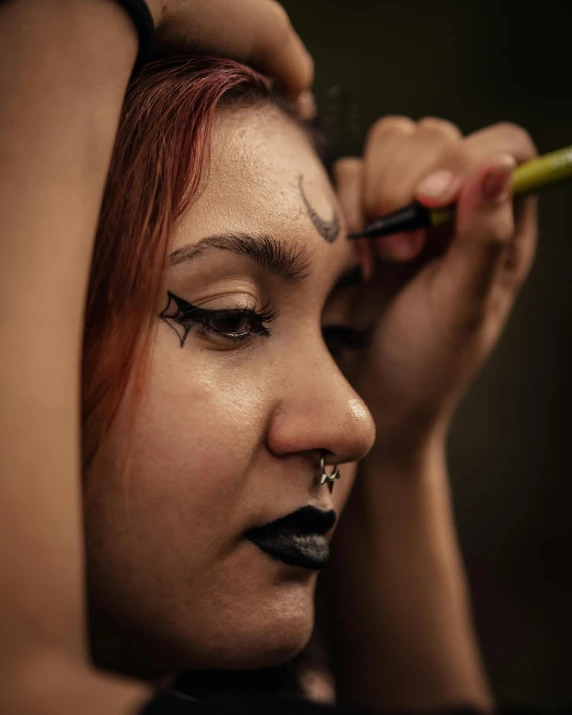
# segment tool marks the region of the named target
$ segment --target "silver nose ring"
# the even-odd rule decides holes
[[[336,479],[340,479],[341,475],[340,471],[337,465],[333,465],[333,469],[331,474],[327,474],[324,463],[325,457],[323,452],[320,458],[320,468],[321,472],[319,477],[320,481],[320,485],[327,483],[328,488],[331,494],[333,491],[334,483]]]

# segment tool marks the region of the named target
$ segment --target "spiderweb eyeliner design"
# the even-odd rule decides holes
[[[180,340],[180,346],[183,347],[186,338],[192,327],[196,324],[192,314],[196,312],[194,307],[190,303],[168,291],[167,292],[169,300],[167,305],[163,311],[158,316],[166,322],[177,334]],[[176,307],[176,312],[170,316],[166,314],[173,302]],[[182,327],[182,336],[180,331]]]
[[[331,243],[335,241],[339,233],[340,228],[338,218],[335,212],[332,220],[328,221],[319,216],[310,204],[303,190],[303,175],[299,175],[298,181],[299,185],[299,189],[308,214],[314,226],[320,235],[329,243]]]

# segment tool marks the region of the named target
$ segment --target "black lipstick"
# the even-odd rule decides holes
[[[311,506],[306,506],[263,526],[251,529],[244,535],[263,551],[272,557],[290,565],[310,569],[318,570],[324,568],[329,556],[329,546],[325,534],[332,529],[336,520],[336,512],[332,510],[325,511]]]

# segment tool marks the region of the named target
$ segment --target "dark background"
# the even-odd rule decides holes
[[[450,439],[450,467],[460,540],[467,566],[478,632],[495,695],[502,701],[550,704],[572,704],[572,600],[570,511],[572,507],[571,471],[572,421],[569,415],[572,395],[571,285],[572,235],[569,224],[572,187],[556,189],[541,198],[540,237],[536,263],[499,346],[462,405]],[[384,114],[406,114],[416,119],[428,115],[450,118],[466,133],[495,122],[509,120],[528,128],[541,153],[572,144],[572,15],[569,0],[530,3],[487,0],[450,0],[439,2],[416,0],[283,0],[284,6],[316,61],[315,91],[321,114],[332,138],[344,153],[359,153],[367,126]]]

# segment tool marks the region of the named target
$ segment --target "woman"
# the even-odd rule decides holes
[[[534,203],[527,202],[514,225],[509,180],[516,162],[532,157],[535,149],[524,131],[503,124],[466,137],[445,121],[383,118],[370,132],[362,160],[345,160],[336,166],[337,199],[312,137],[288,103],[277,98],[260,75],[230,61],[180,58],[149,65],[130,88],[115,137],[115,126],[135,50],[126,18],[111,3],[92,0],[90,33],[94,19],[116,44],[95,64],[91,44],[47,54],[49,90],[74,107],[72,127],[63,133],[58,101],[30,79],[34,100],[44,108],[42,152],[50,135],[58,147],[59,174],[41,153],[32,210],[25,180],[31,165],[9,149],[27,137],[27,102],[17,101],[2,114],[4,163],[2,173],[3,286],[12,311],[3,313],[5,357],[2,388],[12,421],[3,420],[3,462],[19,487],[10,495],[12,514],[42,492],[44,527],[18,551],[36,562],[2,598],[15,653],[7,654],[7,702],[31,713],[47,695],[95,712],[129,712],[150,693],[139,684],[165,688],[181,670],[258,669],[283,663],[301,652],[312,632],[315,578],[327,559],[331,534],[352,488],[359,461],[359,476],[336,536],[327,592],[331,605],[330,641],[339,700],[377,707],[433,707],[464,703],[487,709],[491,702],[474,643],[447,499],[444,442],[454,407],[496,340],[532,259],[535,237]],[[427,243],[425,234],[397,237],[378,250],[362,246],[358,259],[345,232],[415,196],[434,207],[460,201],[455,233]],[[82,639],[81,540],[74,541],[73,516],[76,503],[72,475],[77,473],[75,383],[84,292],[87,296],[83,345],[83,501],[90,646]],[[35,47],[29,4],[15,2],[2,16],[4,30],[16,28]],[[33,353],[17,329],[31,305],[45,354]],[[44,259],[47,268],[31,287],[22,265],[22,244],[28,260]],[[85,11],[58,6],[55,18],[85,30]],[[88,283],[92,224],[103,199]],[[62,198],[79,197],[62,220],[56,217]],[[23,449],[21,435],[35,423],[34,449]],[[160,36],[169,37],[168,10],[157,15]],[[23,530],[8,517],[4,527],[13,538]],[[91,675],[90,662],[116,677]],[[50,223],[36,243],[36,220]],[[378,272],[379,257],[397,263]],[[46,549],[40,565],[32,547]]]

